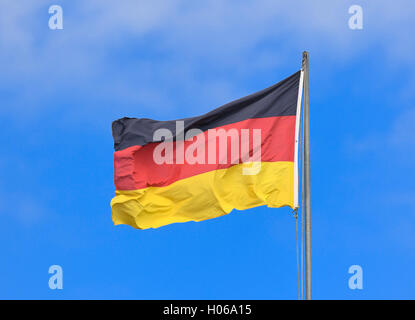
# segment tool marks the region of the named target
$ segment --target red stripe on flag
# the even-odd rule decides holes
[[[207,164],[208,152],[208,130],[200,134],[205,136],[205,164],[191,164],[187,163],[181,164],[176,164],[176,146],[174,146],[174,151],[173,164],[164,164],[160,165],[154,162],[153,156],[154,150],[159,143],[151,143],[144,146],[133,146],[120,151],[115,152],[114,157],[115,179],[115,185],[117,190],[133,190],[145,188],[150,186],[159,187],[169,185],[176,181],[196,175],[214,170],[228,168],[235,164],[230,162],[231,146],[230,140],[228,140],[227,147],[228,160],[226,164]],[[217,130],[222,129],[226,130],[237,129],[240,135],[242,129],[250,129],[250,145],[249,149],[252,156],[252,137],[253,129],[261,129],[261,161],[267,162],[286,161],[294,161],[295,116],[278,116],[280,117],[259,118],[249,119],[215,128]],[[193,143],[193,141],[184,141],[184,153]],[[217,140],[216,147],[216,155],[219,155],[219,144]]]

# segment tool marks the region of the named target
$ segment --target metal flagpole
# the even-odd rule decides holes
[[[312,291],[311,246],[311,210],[310,187],[310,130],[309,107],[309,55],[307,51],[303,51],[302,67],[304,74],[304,79],[303,77],[304,84],[303,88],[304,92],[303,134],[303,156],[304,161],[303,165],[304,183],[304,222],[305,244],[305,260],[306,300],[312,300]]]

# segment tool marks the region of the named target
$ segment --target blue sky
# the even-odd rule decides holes
[[[378,1],[187,1],[45,1],[3,0],[0,5],[0,118],[2,122],[0,169],[0,238],[2,253],[0,268],[0,298],[9,299],[297,299],[295,221],[288,209],[257,208],[198,223],[175,224],[153,230],[140,231],[127,226],[112,226],[110,201],[114,193],[111,121],[124,116],[146,117],[164,120],[199,115],[232,100],[259,90],[281,80],[300,69],[302,50],[310,51],[313,294],[316,299],[414,299],[415,231],[414,143],[415,99],[414,41],[410,31],[414,28],[415,4],[410,0]],[[361,5],[364,13],[363,31],[348,29],[349,7],[353,4]],[[348,285],[348,267],[355,264],[363,267],[363,290],[349,290]],[[64,30],[50,30],[48,9],[53,3],[63,7]],[[63,290],[50,290],[48,268],[54,264],[61,265],[64,273]]]

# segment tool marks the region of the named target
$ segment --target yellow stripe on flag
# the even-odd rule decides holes
[[[213,218],[227,214],[234,209],[242,210],[263,205],[270,207],[280,207],[285,206],[294,207],[294,162],[280,161],[282,162],[260,162],[261,170],[255,175],[242,175],[242,169],[253,164],[238,164],[226,169],[221,169],[208,172],[177,181],[168,186],[160,187],[149,187],[144,189],[123,191],[117,190],[115,196],[111,202],[113,221],[115,225],[126,224],[139,229],[155,228],[176,222],[199,221]]]

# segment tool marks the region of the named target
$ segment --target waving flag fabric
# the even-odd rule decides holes
[[[125,118],[114,121],[112,125],[115,152],[114,156],[115,196],[111,202],[113,224],[126,224],[138,229],[155,228],[176,222],[199,221],[221,216],[230,212],[235,208],[241,210],[263,205],[274,207],[288,206],[292,208],[297,207],[298,182],[297,163],[297,143],[301,97],[301,71],[266,89],[227,104],[201,116],[169,121],[158,121],[149,119]]]

